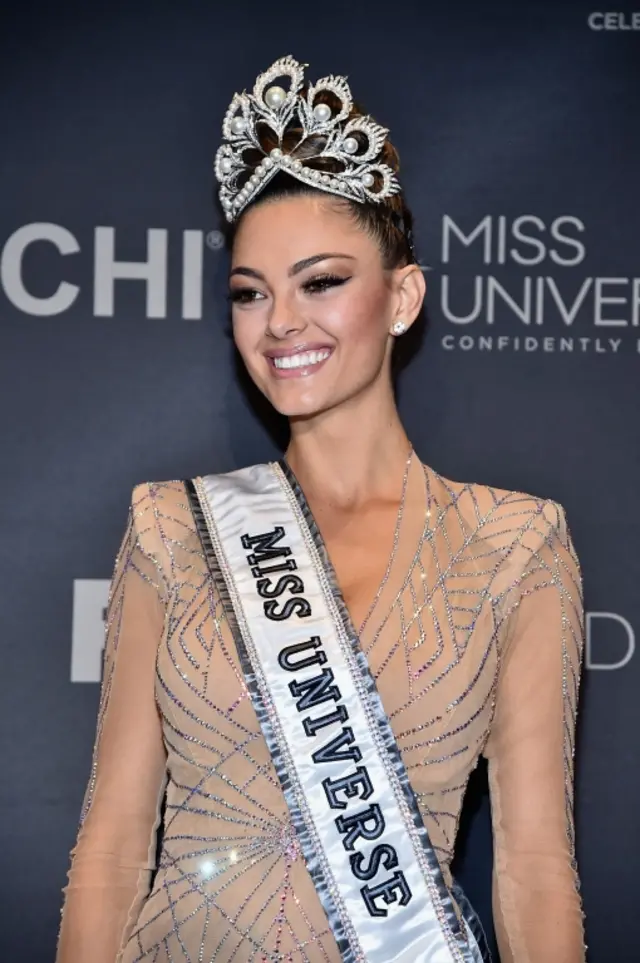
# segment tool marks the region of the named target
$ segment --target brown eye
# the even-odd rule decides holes
[[[226,298],[233,304],[246,304],[251,303],[261,297],[261,293],[255,289],[247,288],[237,288],[230,291]]]
[[[323,275],[310,279],[304,283],[303,288],[307,293],[321,293],[331,288],[341,286],[351,279],[350,278],[333,275]]]

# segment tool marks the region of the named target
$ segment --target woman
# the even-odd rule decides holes
[[[540,497],[445,479],[415,455],[395,409],[391,370],[394,344],[420,315],[424,277],[413,256],[410,219],[396,175],[399,161],[385,131],[355,108],[343,77],[305,84],[302,65],[285,56],[257,79],[252,94],[235,95],[225,119],[216,168],[231,244],[230,294],[235,344],[254,383],[291,426],[285,461],[218,476],[137,484],[109,595],[104,676],[93,765],[66,890],[57,963],[132,963],[143,960],[417,963],[475,963],[489,958],[481,927],[449,871],[464,789],[481,753],[488,758],[495,845],[493,906],[502,963],[578,963],[585,958],[573,839],[573,748],[583,632],[581,576],[561,505]]]

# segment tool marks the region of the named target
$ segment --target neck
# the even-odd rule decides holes
[[[310,419],[292,419],[290,443],[285,456],[307,497],[344,508],[354,508],[372,498],[395,497],[411,446],[400,420],[393,397],[390,391],[388,396],[351,399],[337,408]]]

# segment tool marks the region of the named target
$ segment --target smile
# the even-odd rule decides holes
[[[328,359],[331,353],[331,349],[324,349],[320,350],[301,352],[296,354],[271,358],[276,369],[285,369],[308,368],[319,364]]]

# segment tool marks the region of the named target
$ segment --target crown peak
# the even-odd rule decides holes
[[[332,74],[312,84],[303,93],[305,65],[288,54],[280,58],[257,77],[251,93],[235,93],[223,121],[223,141],[216,154],[215,166],[221,204],[229,221],[234,221],[279,170],[284,170],[292,176],[319,189],[362,203],[380,203],[401,190],[396,174],[382,159],[388,130],[366,115],[350,117],[354,101],[346,76]],[[297,148],[306,143],[313,148],[303,160],[294,158],[283,148],[284,133],[293,120],[297,123],[302,133]],[[259,124],[270,129],[278,146],[268,153],[263,149],[257,128]],[[244,154],[248,149],[263,155],[260,164],[252,167],[245,162]],[[324,172],[318,169],[317,163],[330,160],[336,169]],[[288,79],[288,87],[275,82]],[[325,135],[323,142],[315,135]]]

